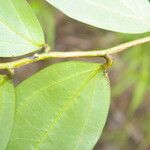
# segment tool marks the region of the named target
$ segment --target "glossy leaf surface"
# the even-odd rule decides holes
[[[5,150],[6,147],[8,143],[10,136],[14,119],[15,111],[15,95],[14,88],[11,82],[11,81],[6,80],[6,77],[1,75],[0,76],[0,150]]]
[[[113,31],[128,33],[139,33],[146,32],[150,31],[150,2],[147,0],[114,0],[110,1],[106,0],[58,0],[46,0],[52,5],[60,10],[70,17],[93,26]]]
[[[40,25],[37,19],[29,5],[26,1],[27,0],[0,0],[0,57],[10,57],[23,55],[38,50],[43,46],[44,42],[44,38],[42,30]]]
[[[8,150],[18,149],[25,150],[31,150],[35,149],[46,150],[50,149],[51,150],[91,150],[94,146],[99,138],[105,123],[107,116],[109,107],[110,99],[110,88],[109,83],[107,78],[104,74],[103,70],[100,64],[81,62],[68,62],[56,64],[46,68],[30,78],[26,80],[22,83],[16,88],[17,104],[17,109],[15,123],[12,135],[10,142],[8,146]]]

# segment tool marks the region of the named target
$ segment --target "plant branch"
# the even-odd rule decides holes
[[[39,54],[35,54],[34,56],[29,57],[20,59],[15,61],[3,63],[0,63],[0,69],[3,69],[12,70],[28,64],[42,60],[44,60],[48,58],[69,58],[86,57],[105,57],[106,59],[108,58],[104,56],[106,56],[118,53],[123,51],[134,46],[146,43],[146,42],[150,42],[150,36],[144,38],[142,38],[132,41],[125,43],[122,44],[114,47],[102,50],[87,51],[83,51],[65,52],[51,52]]]

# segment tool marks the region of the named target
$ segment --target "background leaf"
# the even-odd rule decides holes
[[[148,56],[150,55],[150,51],[149,50],[150,44],[148,43],[129,49],[131,50],[125,52],[122,56],[120,60],[120,66],[115,66],[122,71],[118,73],[117,81],[114,85],[112,92],[113,97],[117,97],[122,96],[125,92],[133,90],[132,91],[133,95],[132,93],[131,99],[129,96],[130,104],[129,109],[128,111],[129,115],[133,115],[136,110],[140,107],[144,100],[147,100],[146,96],[148,92],[149,84],[149,78],[150,74],[149,70],[150,66],[150,62]],[[134,40],[141,37],[149,35],[149,33],[144,33],[146,34],[138,35],[127,35],[125,34],[119,35],[119,39],[123,42],[128,42],[126,41]],[[129,64],[127,65],[122,65],[124,64]],[[123,71],[122,69],[123,67]]]
[[[130,106],[130,111],[133,112],[138,108],[143,101],[145,94],[148,90],[149,84],[148,85],[149,75],[149,69],[150,67],[148,61],[149,63],[149,58],[146,54],[146,56],[143,56],[141,68],[140,73],[137,84],[134,91],[132,100]]]
[[[44,45],[44,38],[42,30],[40,25],[37,19],[29,5],[26,1],[27,0],[0,0],[0,57],[9,57],[23,55],[29,53],[30,53],[39,49]]]
[[[16,88],[17,102],[17,109],[14,128],[10,142],[8,146],[9,150],[15,149],[28,150],[35,149],[48,150],[46,149],[57,150],[59,149],[64,150],[68,150],[72,149],[79,150],[91,150],[96,143],[101,133],[105,123],[107,116],[109,107],[110,99],[110,89],[108,81],[106,76],[104,75],[103,70],[100,64],[81,62],[66,62],[53,65],[45,69],[28,79],[22,83]]]
[[[54,47],[55,39],[55,18],[54,11],[50,5],[48,5],[48,3],[46,1],[42,0],[29,0],[29,3],[37,16],[40,22],[40,23],[42,26],[44,32],[45,38],[46,43],[50,45],[51,49],[52,48]]]
[[[112,1],[102,0],[54,0],[46,0],[55,7],[59,9],[67,15],[75,19],[88,24],[101,28],[114,31],[129,33],[140,33],[150,31],[150,2],[147,0],[138,0],[134,1],[126,0],[114,0]]]
[[[10,136],[14,119],[15,109],[15,99],[14,88],[11,82],[12,81],[8,81],[5,76],[0,75],[0,148],[1,150],[5,150],[6,147],[8,143]]]

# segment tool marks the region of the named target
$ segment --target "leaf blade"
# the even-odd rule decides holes
[[[58,1],[60,0],[47,0],[49,3],[70,17],[82,22],[86,23],[90,25],[108,30],[126,33],[141,33],[150,31],[150,4],[147,0],[137,1],[125,1],[117,0],[113,1],[97,0],[81,0],[83,1],[77,0],[69,0],[71,1],[64,0]]]
[[[0,6],[0,56],[3,57],[7,57],[18,56],[33,52],[41,48],[45,42],[44,39],[43,33],[40,25],[37,19],[29,5],[25,0],[5,0],[7,1],[0,0],[1,5]]]
[[[14,88],[11,82],[6,80],[6,78],[2,76],[0,76],[0,81],[1,79],[0,84],[0,142],[1,140],[0,145],[1,150],[5,150],[5,149],[7,146],[10,136],[13,124],[14,117],[15,113],[15,99]]]
[[[23,147],[23,149],[56,149],[60,148],[66,150],[72,149],[76,146],[78,146],[74,149],[89,149],[93,148],[99,137],[105,123],[109,107],[110,91],[107,79],[106,78],[101,71],[101,68],[99,64],[94,64],[79,62],[68,62],[51,66],[42,71],[33,77],[21,84],[17,89],[17,97],[18,101],[17,106],[16,122],[14,126],[14,131],[11,140],[9,144],[8,149],[15,148],[13,149]],[[34,85],[34,89],[32,86],[32,91],[28,89],[30,84]],[[42,78],[42,82],[38,79]],[[99,90],[101,90],[101,94],[99,94]],[[108,95],[104,93],[108,91]],[[97,117],[99,113],[101,117]],[[28,96],[25,96],[27,91]],[[34,84],[36,82],[38,86]],[[22,97],[25,97],[23,101]],[[23,91],[26,91],[24,94]],[[49,83],[45,85],[45,83]],[[21,139],[23,140],[16,140]]]

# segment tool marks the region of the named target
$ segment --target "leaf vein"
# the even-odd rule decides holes
[[[74,100],[67,104],[64,104],[64,107],[61,109],[60,110],[56,116],[53,123],[49,125],[47,129],[44,130],[48,131],[42,134],[44,135],[42,135],[40,140],[39,141],[37,145],[35,145],[35,149],[36,149],[38,150],[40,145],[47,139],[48,135],[52,130],[58,122],[62,117],[64,113],[68,111],[71,106],[72,108],[72,106],[76,101],[76,99],[79,95],[81,91],[82,90],[86,87],[87,83],[98,73],[97,69],[96,71],[93,76],[93,73],[91,77],[90,75],[90,78],[86,79],[88,80],[84,82],[86,83],[83,83],[81,87],[76,91],[74,95],[70,96],[71,97],[67,99],[72,99]]]
[[[53,84],[51,84],[47,86],[45,86],[39,90],[33,93],[34,94],[30,97],[27,98],[29,99],[24,99],[24,101],[18,106],[17,113],[20,113],[21,114],[23,110],[24,106],[25,108],[27,104],[28,106],[34,96],[43,91],[51,87],[55,86],[64,82],[67,80],[69,80],[80,75],[88,73],[94,71],[98,70],[100,68],[95,68],[97,69],[92,69],[76,74],[71,76],[63,79],[63,80],[58,81]]]

